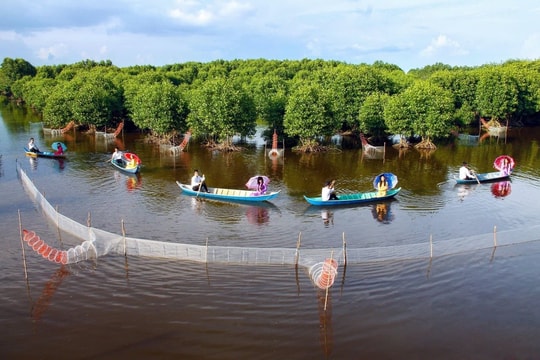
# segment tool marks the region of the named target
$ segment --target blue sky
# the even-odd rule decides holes
[[[540,59],[540,4],[535,0],[502,1],[498,0],[365,0],[356,1],[336,0],[157,0],[150,1],[136,0],[19,0],[3,6],[0,25],[0,58],[23,58],[36,66],[48,64],[68,64],[87,59],[108,60],[121,67],[133,65],[162,65],[192,61],[207,62],[219,59],[229,60],[262,58],[279,60],[310,59],[336,60],[354,64],[371,63],[378,60],[397,65],[406,71],[440,62],[454,66],[476,66],[489,63],[500,63],[510,59]]]

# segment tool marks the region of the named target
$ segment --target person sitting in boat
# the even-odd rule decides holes
[[[197,169],[194,169],[194,174],[191,179],[191,184],[192,190],[197,191],[209,192],[206,184],[204,174],[201,178]]]
[[[259,176],[257,179],[257,190],[251,195],[256,196],[264,195],[266,193],[267,189],[267,187],[262,176]]]
[[[115,149],[112,155],[111,160],[115,162],[115,163],[122,164],[123,162],[122,160],[123,156],[123,152],[119,150],[115,146]]]
[[[462,180],[471,180],[475,179],[475,175],[474,174],[470,169],[467,162],[463,161],[462,165],[459,170],[459,179]]]
[[[34,138],[32,137],[29,142],[28,145],[28,150],[35,153],[41,152],[40,151],[35,143]]]
[[[322,201],[335,200],[339,200],[335,192],[335,180],[333,179],[331,180],[326,182],[324,187],[322,189],[321,193],[321,197]]]
[[[57,143],[57,149],[54,153],[54,155],[63,155],[64,153],[64,151],[62,145],[59,143]]]
[[[136,162],[134,158],[132,158],[127,162],[126,167],[126,169],[132,169],[136,167],[137,166]]]
[[[386,196],[386,193],[388,189],[388,183],[386,179],[385,175],[381,175],[377,184],[377,196]]]
[[[500,174],[504,176],[509,176],[512,172],[513,168],[511,167],[510,163],[507,158],[503,158],[501,163]]]

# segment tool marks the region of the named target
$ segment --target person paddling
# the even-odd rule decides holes
[[[28,145],[28,150],[35,153],[41,152],[35,143],[34,138],[32,137],[29,142]]]
[[[204,174],[201,178],[197,169],[194,169],[194,174],[191,179],[191,184],[192,190],[197,191],[209,192],[206,184]]]
[[[473,171],[469,169],[468,163],[464,161],[462,164],[462,165],[459,170],[459,179],[464,180],[472,180],[476,179],[476,176],[475,176]]]

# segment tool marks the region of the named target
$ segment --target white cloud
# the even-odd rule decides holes
[[[18,39],[20,39],[20,36],[14,31],[0,31],[0,41],[15,41]]]
[[[424,56],[430,57],[442,54],[455,55],[466,55],[468,52],[464,49],[461,46],[458,42],[451,39],[444,35],[440,35],[435,39],[433,39],[430,45],[425,48],[421,51],[421,55]]]
[[[87,58],[95,60],[110,59],[115,65],[126,66],[145,63],[157,66],[176,62],[250,58],[297,59],[306,57],[349,62],[372,62],[378,60],[395,64],[404,69],[417,67],[438,61],[450,64],[473,65],[503,61],[517,57],[536,58],[540,55],[540,35],[535,28],[539,14],[538,5],[531,0],[524,0],[517,4],[494,0],[435,0],[428,2],[424,0],[332,0],[260,1],[246,0],[161,0],[150,6],[144,0],[109,0],[105,3],[97,3],[93,0],[82,0],[76,6],[69,2],[57,0],[48,0],[46,9],[35,9],[28,0],[23,0],[10,7],[4,21],[0,23],[0,54],[12,58],[23,57],[35,65],[46,63],[71,63]]]
[[[527,38],[525,40],[522,47],[521,54],[524,58],[531,59],[540,59],[540,33],[536,33],[532,34]]]
[[[68,54],[68,48],[66,44],[62,43],[58,43],[47,47],[42,47],[37,50],[36,56],[40,59],[45,61],[50,60],[62,59],[66,55]]]
[[[209,24],[215,17],[213,13],[205,9],[199,9],[195,11],[189,12],[178,8],[170,11],[169,13],[172,18],[176,19],[185,24],[201,26],[204,25]]]

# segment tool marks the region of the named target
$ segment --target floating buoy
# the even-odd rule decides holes
[[[49,254],[50,255],[46,258],[50,261],[54,261],[54,259],[55,259],[58,252],[58,250],[53,248]]]
[[[67,252],[63,251],[53,248],[47,244],[37,236],[35,232],[26,230],[23,230],[23,239],[30,247],[44,258],[52,262],[67,264],[68,260]]]
[[[325,290],[332,286],[335,280],[337,273],[338,264],[336,260],[331,258],[329,258],[322,262],[318,263],[312,266],[310,273],[313,281],[315,285],[321,289]]]

